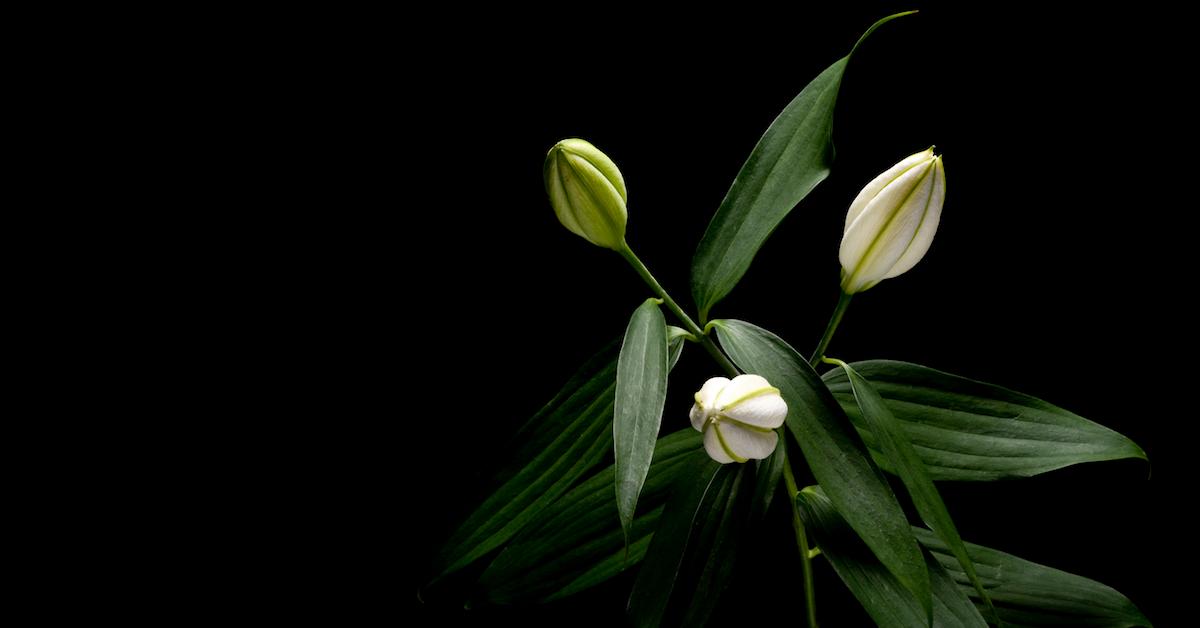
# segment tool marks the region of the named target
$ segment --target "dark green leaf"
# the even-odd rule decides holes
[[[701,451],[693,454],[687,468],[673,487],[666,510],[648,550],[648,554],[640,571],[629,601],[629,612],[636,626],[657,626],[666,610],[687,548],[693,525],[702,514],[701,510],[711,486],[715,483],[719,488],[722,483],[716,481],[722,467]]]
[[[849,365],[841,364],[848,378],[860,413],[890,464],[905,485],[916,509],[924,521],[950,548],[986,606],[991,603],[977,576],[958,531],[939,492],[920,458],[907,438],[902,426],[894,417],[878,392]],[[994,611],[989,609],[987,615],[994,619]]]
[[[629,544],[628,549],[620,549],[585,570],[559,590],[544,599],[548,602],[566,597],[600,584],[618,575],[628,567],[636,564],[643,560],[653,536],[653,529],[657,526],[663,507],[660,506],[652,511],[637,518],[634,523],[634,533],[636,540]],[[646,529],[646,534],[641,534],[641,529]]]
[[[1031,476],[1078,463],[1129,458],[1146,458],[1140,447],[1120,434],[1067,411],[1030,396],[909,363],[875,360],[850,364],[879,392],[892,414],[903,424],[904,430],[934,480],[966,480],[979,481]],[[895,470],[881,451],[881,445],[858,410],[846,374],[839,367],[823,377],[884,469]]]
[[[590,360],[564,386],[554,399],[520,429],[513,443],[512,464],[497,472],[487,498],[452,535],[439,556],[439,569],[442,576],[457,570],[494,550],[514,535],[537,514],[564,492],[602,459],[611,442],[609,434],[611,428],[618,349],[615,342]]]
[[[685,339],[692,335],[682,328],[668,325],[667,330],[669,353],[669,368],[673,369],[678,362],[681,356]]]
[[[695,526],[675,590],[674,612],[668,614],[669,624],[690,628],[704,626],[718,603],[732,575],[739,545],[745,534],[749,501],[753,496],[755,484],[755,468],[745,464],[724,464],[723,484],[717,493],[710,492],[711,501],[700,508],[704,518]]]
[[[774,498],[783,475],[784,466],[788,464],[784,442],[784,435],[780,433],[780,438],[774,452],[766,459],[757,461],[756,474],[756,483],[752,509],[752,521],[758,522],[764,518]]]
[[[650,466],[665,404],[669,366],[667,332],[665,320],[656,299],[647,299],[633,314],[626,331],[618,363],[613,432],[616,500],[622,526],[628,540],[635,513],[638,498]]]
[[[1092,580],[1038,564],[982,546],[967,544],[967,549],[1005,626],[1062,626],[1108,628],[1148,627],[1152,625],[1130,600],[1114,589]],[[974,591],[957,560],[936,535],[927,530],[914,528],[918,539],[954,579],[965,594],[974,595]]]
[[[559,498],[514,538],[487,568],[480,580],[488,600],[499,603],[563,597],[604,581],[641,560],[658,521],[672,483],[702,444],[702,436],[690,427],[659,439],[640,501],[642,512],[634,521],[631,531],[628,561],[625,556],[624,539],[612,493],[615,469],[609,466]]]
[[[828,176],[834,153],[832,142],[832,121],[836,100],[850,54],[835,62],[804,88],[780,114],[764,134],[743,166],[705,232],[693,261],[692,272],[692,291],[702,319],[706,319],[710,308],[727,295],[745,273],[759,249],[779,223],[814,187]],[[903,13],[881,19],[865,33],[859,43],[881,24],[908,13]]]
[[[819,544],[822,553],[877,625],[891,628],[922,627],[927,625],[925,612],[913,596],[879,561],[853,532],[819,488],[811,487],[802,491],[796,498],[804,523]],[[979,612],[940,565],[928,555],[924,557],[931,577],[933,626],[978,628],[987,626]]]
[[[891,489],[871,460],[838,404],[805,359],[784,341],[768,331],[743,321],[721,320],[713,322],[721,344],[735,364],[747,373],[759,374],[780,390],[789,408],[786,424],[801,447],[808,465],[839,511],[889,570],[914,593],[926,609],[930,608],[929,576],[902,509]]]
[[[737,545],[744,530],[747,509],[743,507],[753,491],[753,468],[741,464],[719,465],[702,452],[697,452],[692,460],[680,474],[646,555],[629,601],[629,612],[633,625],[638,627],[666,625],[701,626],[715,606],[732,570]]]

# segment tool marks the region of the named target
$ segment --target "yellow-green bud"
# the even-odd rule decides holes
[[[906,272],[918,263],[928,250],[938,226],[945,194],[945,176],[941,158],[931,148],[908,157],[867,184],[850,206],[845,223],[845,229],[840,251],[840,260],[843,266],[842,289],[847,295],[868,289],[884,279],[891,278]]]
[[[625,184],[617,167],[608,157],[587,141],[580,139],[566,139],[555,145],[548,153],[544,166],[544,176],[547,193],[558,219],[567,229],[599,246],[619,250],[624,246],[624,236],[627,217]]]

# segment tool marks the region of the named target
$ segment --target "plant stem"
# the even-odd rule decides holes
[[[798,548],[801,558],[802,570],[805,592],[807,627],[812,628],[817,628],[815,600],[815,594],[811,561],[814,556],[815,548],[810,548],[805,528],[800,518],[799,512],[795,501],[799,491],[789,461],[784,466],[784,477],[792,511],[792,519]]]
[[[841,291],[838,302],[820,341],[810,360],[810,365],[815,368],[820,362],[834,334],[842,319],[850,301],[852,295]]]
[[[645,282],[664,303],[683,325],[686,330],[691,333],[726,372],[731,377],[735,377],[741,373],[705,333],[675,301],[654,277],[649,270],[633,252],[627,244],[617,251],[626,259]]]

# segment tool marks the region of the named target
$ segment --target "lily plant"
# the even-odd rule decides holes
[[[651,294],[631,315],[624,336],[586,363],[518,434],[511,467],[496,475],[487,497],[445,542],[429,592],[496,604],[548,602],[570,596],[628,571],[636,572],[626,609],[633,626],[704,625],[729,582],[739,545],[770,521],[763,514],[782,498],[800,561],[795,590],[804,594],[803,622],[816,627],[820,612],[812,573],[818,563],[829,565],[879,626],[1093,625],[1150,626],[1129,599],[1100,583],[964,541],[937,486],[943,480],[983,482],[1032,476],[1079,463],[1146,456],[1136,444],[1110,429],[1034,397],[915,364],[886,360],[846,362],[828,353],[852,296],[908,272],[926,257],[939,226],[947,192],[944,160],[932,147],[905,157],[868,181],[848,206],[840,248],[841,296],[814,351],[803,355],[783,338],[750,322],[708,315],[733,290],[772,231],[830,172],[832,112],[852,51],[820,74],[794,98],[760,139],[711,221],[693,259],[691,293],[699,315],[694,317],[659,283],[626,242],[629,196],[618,165],[583,138],[566,139],[551,147],[542,169],[549,203],[563,227],[592,244],[616,251],[645,282]],[[714,376],[684,385],[695,391],[689,429],[662,429],[669,374],[689,343],[703,349]],[[881,163],[915,148],[878,146]],[[906,500],[920,519],[910,522],[903,505]],[[880,19],[859,41],[883,24],[904,14]],[[812,478],[812,485],[801,488],[796,477]]]

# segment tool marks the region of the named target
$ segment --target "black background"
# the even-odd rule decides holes
[[[648,291],[620,258],[563,230],[545,199],[540,172],[545,150],[562,137],[586,137],[616,161],[630,191],[628,241],[678,301],[690,303],[688,269],[695,246],[743,161],[774,117],[809,80],[847,51],[877,17],[916,6],[923,13],[887,24],[862,46],[848,69],[835,118],[834,172],[777,229],[735,291],[712,314],[754,321],[808,352],[820,334],[837,297],[839,239],[846,206],[863,184],[901,158],[934,143],[945,156],[948,190],[942,223],[930,252],[915,269],[856,298],[829,352],[845,360],[887,358],[911,361],[1033,394],[1121,432],[1144,447],[1154,466],[1128,461],[1081,465],[1027,480],[941,487],[964,538],[1104,582],[1127,594],[1158,625],[1171,625],[1176,601],[1167,567],[1182,554],[1171,534],[1190,527],[1179,509],[1193,494],[1186,440],[1194,421],[1186,364],[1192,264],[1180,221],[1194,213],[1195,195],[1183,167],[1194,162],[1181,85],[1194,74],[1184,67],[1173,18],[1144,7],[1108,15],[1020,6],[965,8],[919,3],[866,3],[850,11],[785,15],[772,10],[689,11],[662,17],[605,9],[527,19],[509,14],[442,15],[413,21],[408,28],[432,40],[402,45],[401,99],[396,150],[399,227],[366,219],[367,242],[392,242],[387,255],[358,281],[399,300],[399,320],[385,322],[397,351],[376,358],[399,366],[403,385],[389,384],[405,427],[393,443],[398,464],[381,489],[412,530],[388,542],[410,571],[400,597],[408,606],[438,544],[478,501],[482,477],[505,453],[494,448],[588,356],[618,334]],[[623,578],[568,602],[546,607],[463,611],[458,603],[436,600],[414,607],[420,624],[479,625],[518,620],[525,625],[618,624],[631,580]],[[796,567],[783,522],[777,552],[788,557],[770,567],[782,582],[759,594],[735,583],[716,623],[755,616],[750,599],[799,614]],[[672,378],[663,430],[684,427],[692,391],[718,370],[693,345]],[[818,563],[819,614],[825,626],[857,626],[869,623],[826,565]],[[405,404],[415,386],[421,389],[416,410]]]

